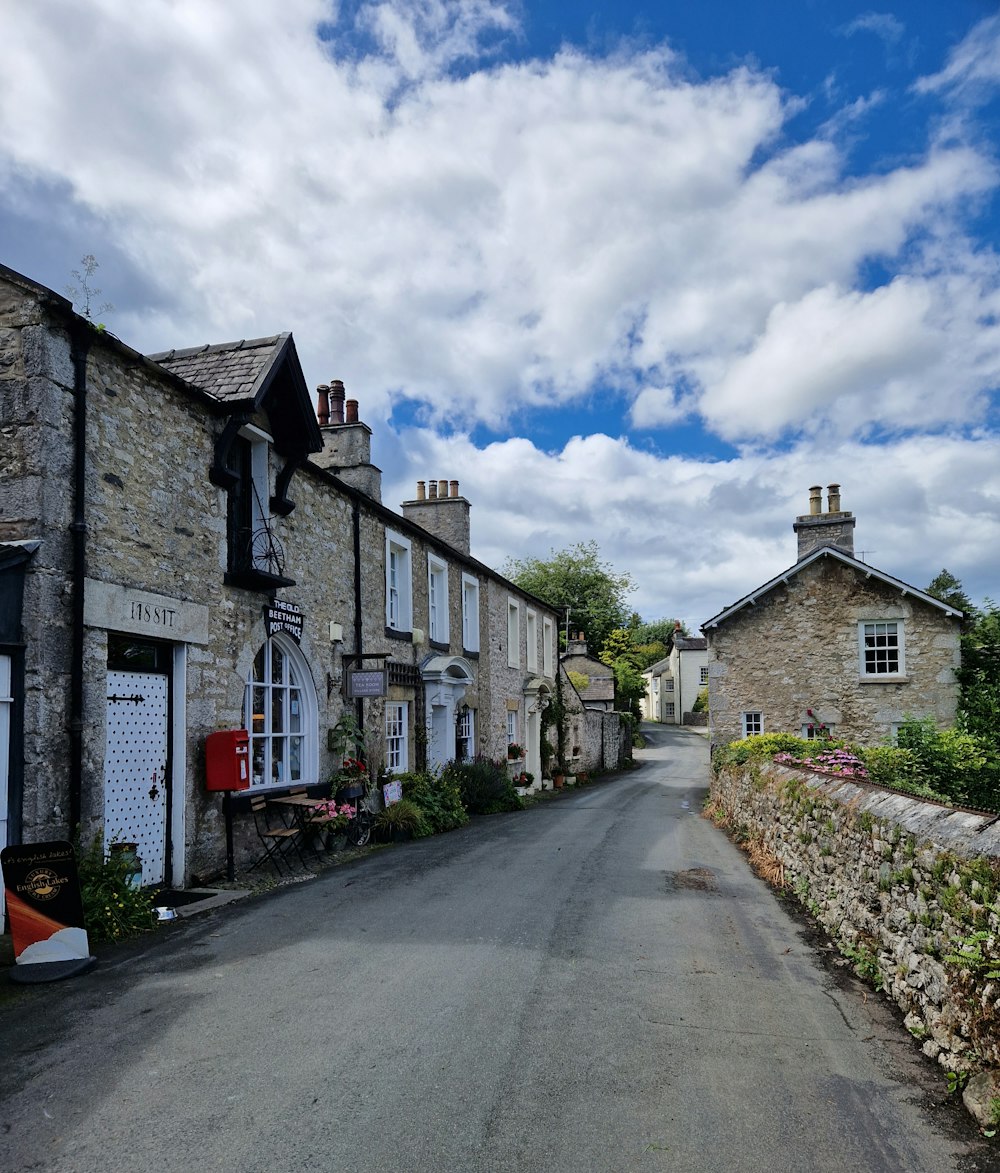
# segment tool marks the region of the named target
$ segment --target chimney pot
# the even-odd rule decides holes
[[[437,481],[431,479],[428,483],[428,499],[436,500],[438,487]]]
[[[346,401],[346,409],[345,422],[349,424],[358,423],[358,401],[355,399],[350,399]]]
[[[345,391],[343,382],[339,380],[331,380],[329,387],[331,424],[344,424],[344,409]]]
[[[417,480],[416,500],[423,501],[426,499],[425,484],[425,480]]]
[[[450,496],[454,498],[459,496],[459,484],[458,480],[452,480],[449,482]]]
[[[809,509],[810,515],[818,515],[822,513],[822,486],[812,486],[809,490]]]
[[[329,425],[330,416],[329,387],[325,384],[320,384],[317,389],[317,416],[320,427]]]
[[[828,487],[828,512],[833,513],[837,513],[841,511],[840,484],[830,484]]]
[[[446,480],[439,480],[438,485],[438,496],[445,499],[448,495],[448,484]]]

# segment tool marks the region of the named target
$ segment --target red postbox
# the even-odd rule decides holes
[[[206,789],[210,791],[237,791],[250,789],[250,777],[249,733],[245,730],[226,730],[210,734],[206,740]]]

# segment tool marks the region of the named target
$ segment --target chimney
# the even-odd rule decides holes
[[[335,425],[344,423],[344,410],[345,390],[343,382],[339,380],[331,380],[329,389],[330,395],[330,402],[331,418],[329,422]]]
[[[371,429],[358,419],[358,400],[347,400],[345,417],[345,389],[342,380],[331,380],[329,385],[324,384],[317,387],[318,405],[317,414],[324,446],[322,451],[311,456],[312,462],[337,476],[349,485],[375,500],[381,502],[381,471],[371,463]]]
[[[470,522],[470,502],[459,494],[459,484],[458,480],[427,479],[425,495],[425,481],[417,481],[416,498],[402,503],[403,516],[412,521],[461,553],[469,555],[471,551]]]
[[[833,547],[850,556],[854,557],[854,544],[853,533],[856,523],[852,513],[841,509],[840,484],[830,484],[827,489],[828,510],[822,513],[822,487],[813,485],[809,491],[809,514],[798,516],[792,527],[797,536],[798,548],[797,559],[801,560],[816,549],[825,546]]]
[[[326,384],[321,384],[317,389],[317,416],[320,427],[328,426],[330,414],[329,388]]]

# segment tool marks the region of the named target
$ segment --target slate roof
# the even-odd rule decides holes
[[[269,337],[168,351],[146,356],[152,361],[223,402],[257,401],[260,393],[285,347],[290,334],[284,333]]]
[[[831,558],[853,569],[867,578],[873,578],[898,590],[903,595],[909,595],[950,615],[961,620],[963,613],[921,590],[910,585],[857,559],[834,546],[820,546],[795,564],[735,603],[703,623],[701,629],[707,631],[718,627],[746,607],[755,605],[756,601],[781,584],[786,583],[808,566],[822,558]]]
[[[707,650],[707,639],[703,637],[692,637],[676,636],[673,642],[678,651],[684,651]]]

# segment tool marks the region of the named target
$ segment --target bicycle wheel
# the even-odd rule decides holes
[[[348,831],[348,840],[352,846],[360,847],[368,844],[371,840],[373,819],[370,813],[366,811],[360,811],[349,824]]]

